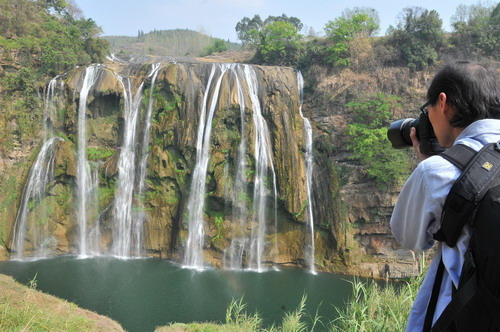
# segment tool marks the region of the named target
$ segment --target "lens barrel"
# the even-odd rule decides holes
[[[392,147],[398,149],[406,148],[413,145],[410,137],[411,127],[417,127],[418,123],[418,119],[410,118],[406,118],[408,119],[403,119],[395,121],[391,123],[387,133],[387,137],[392,144]]]
[[[392,122],[389,127],[387,132],[387,136],[392,145],[392,148],[401,149],[413,146],[410,135],[412,126],[416,128],[416,136],[420,142],[419,149],[422,154],[427,155],[437,155],[445,150],[441,147],[436,137],[430,121],[426,114],[421,114],[419,118],[415,119],[411,118],[403,119]]]

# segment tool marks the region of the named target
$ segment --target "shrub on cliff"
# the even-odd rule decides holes
[[[401,108],[399,97],[378,93],[347,104],[346,106],[354,112],[353,122],[346,127],[346,132],[349,141],[348,146],[353,153],[353,158],[360,160],[368,175],[374,179],[378,184],[384,187],[398,182],[405,178],[408,174],[411,166],[410,161],[406,152],[401,150],[397,150],[393,148],[387,138],[387,127],[391,120],[392,116],[392,110]]]

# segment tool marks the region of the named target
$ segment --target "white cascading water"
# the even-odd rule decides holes
[[[124,99],[124,113],[125,121],[123,142],[121,148],[118,163],[118,174],[117,187],[115,193],[113,240],[112,254],[116,256],[126,258],[140,255],[131,249],[135,247],[134,238],[132,234],[133,230],[133,199],[137,160],[135,150],[137,138],[138,121],[140,113],[140,106],[144,82],[142,82],[134,94],[132,92],[132,83],[128,77],[125,85],[121,76],[117,76],[123,87]]]
[[[91,226],[88,237],[88,246],[87,244],[88,252],[92,255],[97,255],[101,254],[100,242],[101,242],[100,222],[99,209],[99,198],[98,194],[99,184],[99,168],[100,164],[96,164],[91,174],[91,186],[89,189],[89,196],[90,200],[89,205],[89,211],[93,211],[94,224]]]
[[[52,131],[55,114],[55,90],[59,76],[55,76],[49,83],[44,97],[44,113],[42,126],[44,138],[43,141],[46,142],[51,135]],[[65,83],[61,79],[61,84]],[[61,88],[62,91],[63,84]]]
[[[247,212],[248,192],[246,174],[247,165],[246,158],[247,151],[246,146],[247,142],[246,138],[245,119],[245,101],[243,89],[239,77],[239,72],[241,75],[241,67],[231,69],[235,75],[238,101],[239,101],[241,125],[240,130],[241,139],[238,148],[235,167],[236,171],[234,182],[232,197],[231,196],[232,206],[233,232],[230,246],[225,255],[225,267],[232,269],[241,269],[243,266],[243,259],[245,252],[248,248],[249,239],[245,236],[245,232],[247,223]]]
[[[147,161],[149,153],[149,145],[151,122],[151,118],[153,106],[153,93],[156,80],[160,67],[160,63],[152,64],[152,68],[147,78],[151,78],[151,82],[148,106],[144,122],[144,130],[139,168],[138,194],[140,207],[138,210],[134,219],[133,234],[134,239],[132,241],[134,245],[133,252],[136,256],[141,256],[142,252],[143,234],[143,227],[145,219],[144,207],[142,204],[143,197],[146,189],[145,183],[147,170]]]
[[[78,150],[77,173],[76,179],[77,185],[77,212],[78,236],[78,255],[85,258],[88,254],[87,224],[88,220],[87,212],[90,188],[91,188],[90,177],[90,167],[87,158],[86,145],[87,147],[86,120],[87,99],[90,91],[97,79],[99,68],[98,66],[93,65],[86,68],[83,84],[80,92],[78,112]]]
[[[47,217],[45,207],[30,223],[29,216],[29,210],[34,207],[45,198],[48,184],[52,181],[54,172],[54,159],[55,143],[61,139],[57,137],[53,137],[45,141],[31,169],[25,186],[23,192],[21,202],[16,219],[14,229],[12,242],[15,259],[24,259],[25,240],[29,238],[34,252],[34,257],[44,257],[46,246],[51,242],[44,237],[50,232],[43,232],[44,220]]]
[[[309,241],[306,241],[305,248],[305,259],[312,273],[316,273],[315,264],[315,257],[314,259],[315,251],[314,224],[313,213],[312,190],[313,159],[313,153],[312,148],[313,144],[312,129],[310,122],[303,114],[302,110],[303,100],[303,91],[304,83],[303,76],[299,70],[297,73],[297,80],[299,99],[299,112],[304,122],[306,149],[305,157],[306,165],[306,185],[308,201],[308,214],[307,216]]]
[[[206,86],[202,108],[197,132],[196,161],[187,205],[188,223],[188,236],[184,261],[185,266],[196,269],[203,269],[204,265],[203,259],[204,231],[204,221],[203,214],[205,202],[206,180],[208,165],[210,158],[210,153],[209,149],[213,118],[218,99],[223,76],[232,65],[224,64],[213,64],[209,78]],[[218,68],[220,73],[213,92],[209,110],[207,115],[208,101],[214,76]]]
[[[273,191],[275,202],[274,209],[276,210],[276,201],[277,197],[276,178],[273,162],[269,130],[261,111],[261,107],[258,95],[258,80],[254,68],[248,65],[244,65],[244,72],[252,104],[253,114],[253,120],[255,136],[255,151],[254,149],[255,163],[254,192],[253,196],[254,202],[254,220],[257,221],[257,227],[253,227],[250,242],[250,249],[248,267],[262,272],[262,260],[266,243],[265,244],[266,226],[267,222],[266,217],[266,203],[269,193],[266,187],[266,182],[270,172],[272,177]],[[274,215],[274,222],[276,228],[276,211]]]
[[[30,228],[28,237],[26,233],[29,221],[29,210],[38,204],[43,204],[42,201],[46,196],[47,187],[53,179],[54,173],[54,162],[55,142],[62,140],[58,137],[53,137],[53,125],[56,107],[55,96],[57,83],[59,76],[55,76],[48,84],[44,98],[44,108],[42,125],[43,135],[43,142],[42,147],[33,165],[30,170],[24,189],[14,228],[12,245],[15,259],[23,259],[25,242],[27,236],[32,243],[34,257],[41,257],[45,256],[45,252],[51,241],[46,238],[49,232],[44,232],[43,227],[48,214],[45,204],[37,212],[37,219]],[[61,91],[64,87],[64,83],[61,79]]]

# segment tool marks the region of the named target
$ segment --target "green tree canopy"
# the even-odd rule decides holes
[[[303,25],[299,19],[295,17],[289,17],[283,13],[281,16],[268,16],[263,22],[259,15],[255,15],[252,19],[245,17],[237,23],[235,29],[237,33],[239,39],[245,46],[258,47],[261,42],[262,34],[264,28],[277,22],[284,22],[292,24],[297,32],[302,29]],[[264,32],[265,35],[269,32]]]
[[[455,14],[452,18],[452,25],[454,29],[451,39],[452,44],[460,55],[464,57],[473,58],[480,56],[490,57],[496,60],[500,60],[500,2],[495,6],[486,7],[480,3],[475,5],[460,5],[457,9]]]
[[[279,20],[268,24],[260,31],[260,39],[261,41],[257,49],[257,56],[262,58],[263,61],[268,64],[281,65],[295,65],[300,54],[301,45],[300,41],[301,37],[296,27],[293,23]]]
[[[393,45],[396,50],[399,50],[399,59],[412,70],[422,70],[435,63],[438,58],[438,52],[445,44],[445,36],[442,27],[442,22],[438,13],[434,10],[429,11],[419,7],[407,7],[401,13],[399,22],[396,28],[389,28],[389,43]]]
[[[249,45],[254,46],[258,44],[259,40],[259,32],[263,24],[263,22],[259,15],[255,15],[252,19],[245,17],[237,23],[235,28],[239,40],[242,41],[243,45]]]
[[[376,18],[364,12],[357,11],[346,12],[346,16],[342,16],[326,24],[324,29],[327,36],[333,45],[327,48],[327,61],[333,65],[344,66],[350,66],[350,59],[349,42],[355,38],[358,35],[363,33],[371,37],[379,28]]]
[[[302,30],[303,26],[301,20],[295,17],[288,17],[287,15],[283,14],[280,16],[268,16],[263,23],[263,26],[279,21],[284,22],[288,22],[293,24],[297,30],[298,31]]]

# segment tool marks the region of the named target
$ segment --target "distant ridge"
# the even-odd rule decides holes
[[[112,52],[118,56],[128,55],[138,57],[149,55],[162,56],[184,56],[193,57],[202,56],[205,50],[214,44],[218,39],[199,32],[186,29],[175,29],[173,30],[155,30],[148,33],[138,30],[138,37],[122,36],[103,36],[102,38],[108,41]],[[241,48],[240,44],[225,41],[229,50],[235,50]]]

